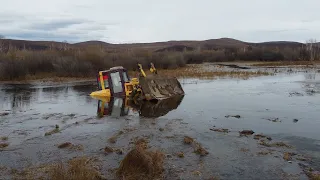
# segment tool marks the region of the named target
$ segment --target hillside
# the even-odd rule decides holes
[[[255,43],[245,42],[234,39],[228,38],[222,38],[218,39],[212,39],[201,41],[169,41],[163,42],[141,43],[115,44],[113,44],[101,41],[89,41],[76,43],[72,44],[63,42],[45,41],[33,41],[21,40],[5,39],[1,40],[6,48],[10,46],[19,49],[37,50],[56,49],[60,49],[65,47],[72,48],[85,48],[91,46],[100,47],[98,48],[116,49],[120,50],[125,49],[149,49],[155,51],[162,51],[166,49],[173,50],[178,49],[179,52],[182,47],[191,50],[195,49],[200,48],[204,50],[221,49],[228,48],[240,48],[249,46],[262,47],[275,47],[282,48],[286,47],[295,48],[301,47],[303,44],[298,42],[282,41],[267,42]]]

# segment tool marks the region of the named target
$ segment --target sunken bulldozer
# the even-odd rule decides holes
[[[137,68],[140,76],[133,78],[129,78],[127,69],[126,69],[121,66],[114,67],[109,69],[110,70],[99,71],[97,78],[98,90],[90,94],[92,97],[100,99],[100,98],[123,97],[128,97],[134,101],[145,100],[149,101],[166,99],[178,96],[184,95],[184,91],[180,83],[177,78],[173,77],[164,77],[159,74],[153,63],[150,63],[150,70],[151,74],[147,76],[143,69],[141,64],[138,64]]]

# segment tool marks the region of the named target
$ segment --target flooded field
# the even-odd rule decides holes
[[[1,179],[8,179],[13,176],[18,177],[31,177],[35,174],[25,169],[68,160],[72,158],[85,156],[94,158],[100,163],[98,170],[108,179],[115,179],[115,168],[119,167],[121,161],[136,142],[142,139],[152,149],[157,149],[165,154],[163,179],[304,179],[308,179],[307,173],[319,174],[320,166],[320,75],[318,67],[310,69],[295,67],[284,67],[278,68],[260,69],[266,71],[275,72],[277,74],[246,78],[221,78],[201,80],[196,78],[180,79],[185,93],[185,97],[179,97],[166,101],[161,101],[156,104],[146,103],[138,107],[126,99],[114,98],[108,101],[94,99],[88,95],[97,88],[95,83],[86,83],[55,86],[31,85],[0,85],[0,163]],[[190,143],[186,142],[186,138],[191,138]],[[243,72],[253,70],[243,68]],[[222,67],[233,70],[233,67]],[[193,142],[199,144],[194,147]]]

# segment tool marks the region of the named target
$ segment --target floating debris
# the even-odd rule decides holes
[[[267,155],[272,153],[269,151],[261,151],[256,154],[258,155]]]
[[[290,92],[289,95],[290,97],[295,96],[303,96],[303,94],[298,92]]]
[[[210,129],[211,131],[220,132],[226,133],[231,132],[227,129],[219,128],[217,129]]]
[[[266,120],[273,122],[281,122],[283,121],[279,120],[279,118],[269,118]]]
[[[293,122],[296,123],[300,120],[297,119],[293,119]]]
[[[242,148],[239,150],[242,152],[248,152],[249,150],[250,149]]]
[[[242,117],[239,115],[227,115],[224,117],[228,118],[231,117],[238,118],[238,119]]]
[[[160,132],[164,131],[164,128],[159,128],[159,131],[162,131]]]
[[[184,153],[182,152],[178,152],[177,155],[178,157],[183,158],[184,157]]]

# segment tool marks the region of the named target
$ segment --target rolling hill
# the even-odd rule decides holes
[[[18,49],[38,50],[55,49],[60,49],[67,46],[69,48],[80,48],[80,49],[92,46],[101,48],[122,50],[129,49],[147,49],[160,52],[165,50],[174,51],[181,51],[182,49],[193,50],[199,48],[206,50],[216,49],[233,48],[239,48],[251,46],[260,47],[272,47],[285,48],[283,47],[295,48],[302,47],[303,43],[287,41],[277,41],[256,43],[244,42],[239,40],[228,38],[221,38],[219,39],[212,39],[201,41],[170,41],[162,42],[140,43],[117,44],[113,44],[101,41],[88,41],[76,43],[70,44],[72,43],[49,41],[31,41],[23,40],[5,39],[1,40],[5,47],[9,47],[9,45]]]

